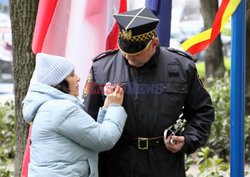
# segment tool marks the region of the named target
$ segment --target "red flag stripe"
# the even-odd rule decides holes
[[[201,42],[194,45],[187,49],[189,50],[186,50],[192,54],[192,55],[202,51],[206,49],[210,44],[210,40],[211,39],[207,40]]]
[[[30,124],[28,136],[27,140],[26,147],[24,154],[22,168],[21,173],[21,177],[28,177],[28,165],[30,161],[30,140],[31,134],[32,124]]]
[[[116,22],[115,25],[112,30],[109,34],[106,40],[106,50],[112,50],[116,48],[117,48],[117,42],[114,41],[117,41],[119,31],[118,26],[118,25]]]
[[[120,3],[120,8],[119,13],[126,12],[127,10],[127,0],[121,0]]]
[[[213,42],[220,32],[221,28],[221,26],[222,18],[227,7],[230,0],[226,0],[222,1],[220,8],[219,8],[214,21],[212,28],[211,36],[210,41],[210,45]]]
[[[34,53],[35,54],[39,53],[41,50],[49,27],[54,14],[55,9],[58,2],[58,0],[43,0],[39,2],[38,10],[36,20],[35,30],[34,31],[32,45],[32,49]]]

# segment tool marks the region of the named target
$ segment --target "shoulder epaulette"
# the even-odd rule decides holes
[[[113,50],[109,50],[101,53],[91,60],[94,62],[104,57],[105,56],[109,55],[118,51],[120,49],[117,49]]]
[[[168,51],[181,55],[188,58],[189,59],[193,61],[194,61],[194,60],[191,55],[185,52],[172,48],[168,47],[170,48],[167,48]]]

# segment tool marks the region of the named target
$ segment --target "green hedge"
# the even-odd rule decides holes
[[[15,143],[14,126],[15,122],[14,121],[14,106],[13,102],[8,102],[3,105],[0,102],[0,145],[1,143],[0,150],[0,177],[9,177],[14,174],[8,170],[7,169],[7,165],[11,162],[10,159],[13,158],[14,158],[15,152]]]
[[[229,176],[230,172],[229,167],[225,162],[230,161],[230,77],[228,71],[224,76],[224,78],[218,79],[209,78],[205,80],[206,85],[210,85],[207,89],[211,96],[212,101],[215,108],[215,120],[212,126],[211,131],[210,137],[206,145],[208,147],[198,149],[197,151],[198,159],[194,160],[190,156],[185,158],[186,170],[187,171],[190,165],[195,164],[199,165],[199,172],[198,177],[209,176]],[[245,160],[248,164],[250,161],[250,115],[245,117]],[[192,177],[194,176],[188,173],[187,177]],[[249,174],[249,172],[245,172],[245,176]],[[228,66],[230,66],[230,62],[227,61]]]
[[[211,87],[207,89],[211,96],[212,101],[215,108],[215,120],[212,127],[211,132],[211,134],[207,144],[210,148],[210,150],[215,156],[215,154],[219,155],[220,158],[222,158],[227,161],[229,160],[230,148],[230,92],[230,77],[228,73],[229,72],[227,72],[224,77],[225,78],[217,79],[210,78],[206,80],[206,85],[210,85]],[[245,157],[246,161],[250,162],[250,115],[245,117]]]

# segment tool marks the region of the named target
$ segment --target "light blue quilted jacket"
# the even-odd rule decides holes
[[[100,108],[97,122],[83,110],[83,105],[76,97],[62,92],[52,87],[37,82],[31,85],[28,93],[23,103],[23,114],[24,118],[27,123],[33,122],[32,126],[29,171],[29,177],[92,177],[98,177],[98,152],[108,150],[113,147],[120,137],[127,117],[127,115],[123,107],[115,104],[110,105],[106,112],[105,108]]]

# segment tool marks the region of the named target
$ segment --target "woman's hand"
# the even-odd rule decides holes
[[[104,108],[107,109],[110,103],[111,104],[115,104],[122,105],[124,96],[124,92],[122,88],[118,85],[117,84],[116,88],[112,87],[113,88],[109,87],[110,90],[111,88],[111,92],[108,94],[107,95],[107,96],[104,103]]]

